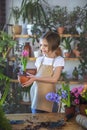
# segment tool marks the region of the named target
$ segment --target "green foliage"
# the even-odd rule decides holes
[[[14,19],[15,24],[18,24],[21,13],[21,9],[17,6],[12,8],[11,7],[11,12],[9,20],[10,19],[11,19],[12,16]]]
[[[10,84],[10,79],[6,76],[1,73],[0,74],[0,87],[4,86],[3,87],[1,90],[3,90],[2,93],[3,91],[2,98],[0,100],[0,105],[2,106],[5,101],[9,91],[9,86],[10,86],[9,82]]]
[[[38,25],[42,23],[42,24],[46,22],[46,15],[43,7],[40,0],[22,0],[21,9],[23,21],[25,22],[26,20],[30,23],[38,24]],[[45,0],[44,1],[45,3]]]
[[[12,36],[7,33],[3,31],[0,31],[0,63],[3,59],[4,61],[7,56],[10,50],[16,43],[15,39],[14,41],[12,37]]]
[[[79,59],[80,63],[78,69],[79,67],[79,74],[83,76],[86,75],[87,75],[87,54],[86,56],[87,52],[87,38],[83,36],[85,35],[83,33],[80,37],[80,43],[78,45],[78,49],[80,52],[80,58]]]
[[[0,130],[12,130],[12,128],[9,121],[6,117],[4,112],[3,111],[1,104],[0,107]]]
[[[70,53],[71,49],[71,44],[69,43],[71,43],[73,39],[70,37],[65,37],[67,38],[63,38],[62,41],[65,42],[60,45],[64,47],[64,49],[65,49],[69,51]]]
[[[70,107],[71,105],[71,100],[70,91],[70,87],[68,83],[66,84],[63,83],[62,85],[62,89],[67,92],[67,96],[68,95],[67,99],[63,99],[62,102],[66,104],[67,107]]]

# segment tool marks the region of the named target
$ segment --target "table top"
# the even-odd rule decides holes
[[[18,124],[12,125],[12,127],[13,129],[11,130],[28,130],[24,128],[26,128],[26,126],[29,126],[31,122],[32,123],[37,124],[37,123],[44,122],[57,122],[62,119],[64,119],[65,125],[63,126],[58,127],[54,128],[49,128],[51,129],[44,127],[46,128],[42,127],[41,127],[37,129],[28,129],[29,130],[85,130],[85,129],[81,127],[81,126],[76,123],[75,118],[75,117],[71,119],[68,121],[66,121],[65,114],[63,113],[41,113],[35,114],[29,113],[26,113],[22,114],[6,114],[7,118],[11,120],[22,120],[26,121],[22,124]]]

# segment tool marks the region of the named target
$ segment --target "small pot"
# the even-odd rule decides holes
[[[18,79],[21,84],[23,84],[29,80],[29,79],[30,78],[25,75],[18,75]]]

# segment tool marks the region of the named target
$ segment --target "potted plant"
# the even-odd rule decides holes
[[[42,25],[46,23],[46,14],[41,2],[41,0],[22,0],[21,6],[21,10],[22,14],[23,22],[26,22],[27,20],[28,26],[27,24],[28,32],[30,28],[34,26],[32,25],[36,25],[41,27]],[[46,0],[42,1],[45,2],[45,1]]]
[[[72,104],[71,97],[70,87],[68,83],[63,83],[61,88],[57,90],[57,93],[55,93],[51,92],[46,95],[46,99],[50,101],[57,102],[58,104],[63,103],[64,103],[65,107],[65,113],[66,115],[73,114],[74,116],[75,112],[75,108]],[[69,114],[68,112],[69,109]]]
[[[14,24],[12,27],[12,30],[13,34],[21,34],[22,30],[22,26],[20,24],[19,26],[19,21],[21,14],[21,9],[17,6],[13,7],[11,9],[10,19],[13,18]]]
[[[60,6],[56,6],[51,10],[51,14],[50,14],[51,17],[50,17],[56,27],[59,34],[62,34],[63,33],[66,25],[66,21],[67,21],[67,7],[60,7]],[[63,30],[61,31],[61,30]],[[62,31],[63,31],[63,32]]]
[[[62,46],[63,48],[63,56],[66,57],[70,57],[71,53],[71,49],[72,51],[71,47],[71,43],[73,39],[70,37],[65,37],[67,38],[62,38],[61,48]]]
[[[83,80],[87,80],[87,57],[86,52],[87,54],[87,39],[84,35],[83,33],[80,37],[80,41],[78,45],[78,50],[80,51],[80,55],[79,59],[80,63],[78,67],[79,71],[79,75],[81,76]]]

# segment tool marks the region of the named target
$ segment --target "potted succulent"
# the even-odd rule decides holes
[[[14,24],[12,27],[12,30],[13,34],[21,34],[22,30],[22,26],[20,24],[19,26],[19,21],[21,14],[21,9],[17,6],[11,8],[10,19],[13,18]]]

